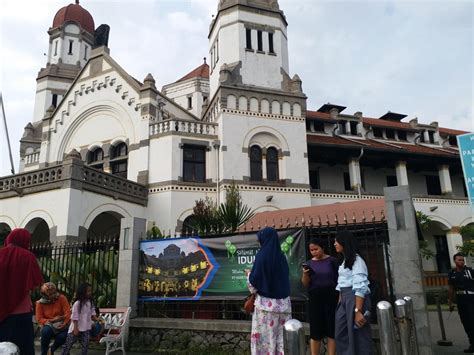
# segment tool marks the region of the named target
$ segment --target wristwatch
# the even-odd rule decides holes
[[[355,308],[354,311],[354,313],[358,313],[360,310],[357,308]]]

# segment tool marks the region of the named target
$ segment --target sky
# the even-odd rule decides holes
[[[290,75],[298,74],[303,82],[303,89],[308,98],[308,109],[315,110],[326,103],[348,106],[344,113],[364,112],[364,116],[377,118],[390,111],[408,115],[405,121],[417,117],[421,123],[439,122],[440,126],[470,131],[474,131],[474,69],[474,1],[448,0],[441,1],[375,0],[368,1],[350,0],[279,0],[288,22],[288,35]],[[202,63],[204,57],[208,57],[208,32],[210,21],[217,11],[218,0],[81,0],[80,4],[92,14],[96,27],[105,22],[111,27],[109,39],[110,55],[129,73],[140,81],[150,72],[154,77],[158,88],[175,81]],[[1,0],[0,5],[0,90],[3,95],[16,172],[19,164],[19,142],[25,125],[32,120],[37,74],[40,68],[46,66],[47,58],[42,54],[48,50],[48,30],[57,11],[73,0]],[[0,176],[10,175],[10,166],[3,123],[0,123]]]

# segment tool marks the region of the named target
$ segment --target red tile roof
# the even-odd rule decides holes
[[[391,128],[397,129],[412,130],[416,130],[416,129],[412,127],[409,123],[403,122],[390,121],[381,119],[368,118],[364,117],[362,120],[364,125],[367,126],[373,126]]]
[[[194,78],[202,78],[209,79],[209,65],[205,63],[203,63],[203,64],[193,70],[175,82],[179,82]]]
[[[270,226],[279,229],[292,228],[311,225],[318,226],[320,222],[322,226],[331,226],[349,224],[354,224],[380,222],[385,221],[385,200],[382,198],[375,199],[361,200],[348,202],[298,208],[262,212],[258,213],[243,226],[238,230],[242,232],[254,230],[258,230],[266,226]]]
[[[90,13],[77,3],[75,4],[70,4],[60,9],[56,14],[54,18],[52,28],[55,28],[61,26],[66,22],[71,21],[78,23],[83,29],[92,34],[95,32],[95,27],[93,18]]]
[[[470,133],[466,131],[452,129],[439,127],[439,131],[441,134],[452,135],[458,135]]]
[[[306,118],[313,119],[318,119],[328,121],[336,122],[338,120],[331,118],[329,113],[320,112],[316,111],[306,111]]]

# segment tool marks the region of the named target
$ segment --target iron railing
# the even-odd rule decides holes
[[[55,283],[60,291],[67,297],[69,301],[73,300],[75,291],[79,284],[86,282],[90,283],[92,287],[94,304],[98,307],[115,307],[117,287],[119,247],[119,237],[104,237],[82,242],[62,242],[50,243],[50,242],[35,244],[31,245],[31,250],[36,256],[40,265],[43,275],[45,281],[50,281]],[[31,296],[34,301],[40,298],[38,291]]]

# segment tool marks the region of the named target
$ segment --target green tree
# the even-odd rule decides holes
[[[218,212],[219,218],[224,226],[224,230],[227,232],[234,232],[252,218],[256,213],[247,205],[243,204],[241,196],[237,186],[233,183],[227,188],[226,193],[226,198],[225,203],[221,204]]]
[[[458,246],[457,245],[457,249],[466,256],[474,257],[474,224],[470,224],[462,227],[461,226],[460,233],[464,239],[463,244],[464,245]]]
[[[421,211],[416,211],[416,217],[421,230],[423,232],[427,231],[432,221],[432,219]],[[419,250],[421,257],[427,260],[428,260],[435,256],[434,252],[428,247],[428,242],[424,239],[419,241]]]

